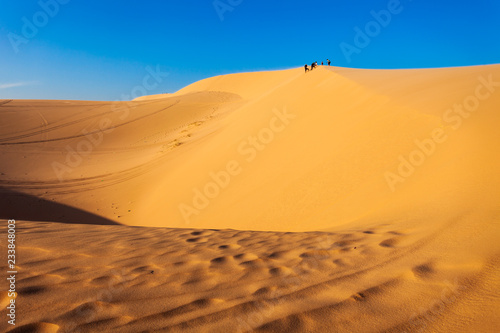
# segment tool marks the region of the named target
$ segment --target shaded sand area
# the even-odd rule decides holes
[[[500,65],[455,68],[404,70],[367,70],[321,67],[304,75],[303,69],[219,76],[197,82],[173,94],[147,96],[128,102],[0,100],[0,215],[3,238],[7,219],[17,219],[18,330],[43,332],[146,331],[231,332],[255,330],[265,332],[499,332],[500,303],[500,158],[497,150],[500,143]],[[7,243],[2,241],[0,270],[6,271]],[[2,292],[0,316],[6,317],[7,294]],[[0,323],[0,332],[12,329],[5,320]]]

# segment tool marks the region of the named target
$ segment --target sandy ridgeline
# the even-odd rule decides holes
[[[498,332],[500,328],[500,172],[498,149],[500,142],[500,65],[455,68],[406,70],[358,70],[324,66],[304,75],[303,69],[220,76],[197,82],[173,94],[145,97],[129,102],[0,100],[0,199],[1,237],[7,239],[7,219],[16,219],[16,327],[7,324],[8,285],[3,277],[0,331],[37,332],[140,332],[145,331],[242,332],[254,330],[265,332]],[[7,278],[7,242],[1,241],[1,270]]]

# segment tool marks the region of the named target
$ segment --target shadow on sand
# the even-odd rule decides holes
[[[31,195],[25,194],[0,187],[0,219],[7,219],[23,220],[45,222],[54,222],[74,224],[112,225],[122,225],[113,221],[88,212],[62,204],[35,197]]]

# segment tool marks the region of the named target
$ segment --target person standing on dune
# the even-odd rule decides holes
[[[304,67],[305,69],[306,74],[309,70],[307,63]]]
[[[332,65],[331,64],[331,62],[328,58],[327,60],[328,66]]]

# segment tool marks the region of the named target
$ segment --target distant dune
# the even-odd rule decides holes
[[[303,69],[226,75],[199,81],[173,94],[148,95],[129,102],[0,100],[0,218],[26,220],[18,222],[21,279],[18,299],[23,300],[19,326],[36,331],[164,331],[361,332],[498,332],[500,303],[500,172],[500,65],[452,68],[401,70],[375,70],[322,67],[305,74]],[[9,329],[4,319],[0,324],[0,331]],[[2,294],[3,317],[7,298]]]
[[[171,96],[171,94],[165,93],[164,94],[148,95],[135,98],[134,101],[143,101],[159,99],[166,98]]]

